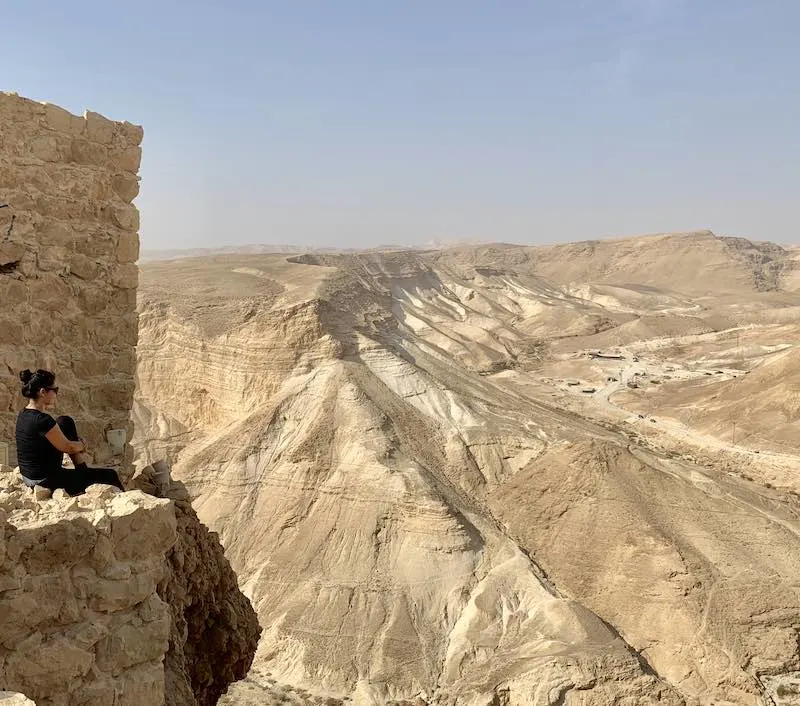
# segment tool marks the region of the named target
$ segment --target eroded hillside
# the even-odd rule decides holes
[[[721,238],[707,233],[543,248],[484,246],[426,253],[399,252],[352,255],[246,255],[148,264],[141,273],[136,445],[142,460],[168,454],[201,519],[216,530],[264,629],[255,666],[233,697],[236,703],[326,699],[379,704],[415,699],[432,704],[594,704],[625,703],[782,704],[800,667],[798,651],[800,544],[794,449],[783,449],[779,458],[737,447],[687,418],[656,419],[673,376],[688,384],[706,373],[710,342],[742,329],[790,352],[796,345],[800,296],[791,288],[792,251],[768,248],[775,287],[763,287],[748,259]],[[718,375],[720,386],[757,362],[743,355]],[[785,385],[794,385],[796,369],[789,366]],[[747,474],[736,463],[746,455]],[[647,416],[632,408],[649,404]]]

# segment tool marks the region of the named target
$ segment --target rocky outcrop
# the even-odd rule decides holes
[[[84,497],[37,503],[20,491],[3,494],[0,589],[0,687],[26,694],[40,706],[63,704],[127,704],[137,706],[162,703],[164,696],[164,674],[162,659],[167,650],[170,627],[170,607],[159,598],[156,586],[168,577],[164,556],[177,539],[174,508],[169,501],[154,498],[137,491],[117,495],[109,487],[95,486]]]
[[[41,706],[124,705],[139,706],[212,704],[233,679],[243,676],[252,659],[258,634],[247,599],[235,590],[235,580],[215,539],[197,520],[185,501],[154,497],[140,490],[119,493],[107,486],[91,486],[85,496],[71,498],[58,491],[52,500],[38,503],[17,482],[14,474],[5,468],[0,474],[0,688],[24,694]]]
[[[120,495],[108,487],[92,486],[84,497],[72,498],[57,490],[53,499],[38,505],[8,469],[0,469],[0,687],[32,697],[39,705],[190,706],[214,704],[230,682],[244,675],[252,660],[260,628],[214,535],[201,525],[183,494],[159,499],[138,489]],[[19,401],[17,371],[29,367],[54,369],[59,384],[59,411],[73,415],[97,462],[107,465],[111,457],[124,480],[131,476],[132,448],[112,449],[105,439],[109,428],[124,430],[130,440],[137,326],[136,301],[139,215],[133,201],[139,189],[142,128],[88,112],[81,118],[55,106],[0,92],[0,332],[0,446],[15,460],[14,427]]]
[[[213,706],[231,683],[245,677],[252,663],[261,632],[255,612],[247,599],[239,590],[236,576],[225,556],[217,535],[200,522],[191,505],[188,494],[181,483],[173,483],[166,489],[155,483],[149,468],[133,478],[133,485],[152,495],[162,495],[173,501],[177,523],[177,540],[166,556],[168,575],[158,586],[158,594],[168,605],[172,617],[168,649],[165,659],[166,706]]]

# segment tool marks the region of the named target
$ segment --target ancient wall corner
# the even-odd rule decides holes
[[[114,456],[105,436],[108,429],[126,429],[128,442],[134,432],[129,412],[132,408],[138,324],[136,306],[139,214],[133,202],[139,191],[142,128],[126,122],[116,122],[89,111],[80,117],[54,105],[0,92],[0,205],[8,204],[0,210],[0,443],[8,444],[9,464],[15,464],[14,428],[17,411],[23,405],[17,376],[20,369],[41,367],[55,371],[60,389],[58,412],[74,416],[92,451],[95,463],[107,463]],[[133,455],[129,443],[118,459],[122,476],[130,475]]]

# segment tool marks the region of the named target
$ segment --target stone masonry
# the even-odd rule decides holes
[[[15,464],[14,427],[17,412],[25,402],[19,393],[18,371],[25,368],[45,368],[55,371],[60,389],[57,413],[74,416],[97,464],[108,461],[112,454],[104,435],[108,428],[125,428],[130,440],[133,430],[130,414],[133,399],[137,326],[136,301],[139,214],[132,202],[138,193],[142,128],[129,123],[114,122],[89,111],[81,118],[53,105],[40,103],[11,94],[0,92],[0,205],[9,204],[0,210],[0,444],[9,443],[9,463]],[[130,475],[132,450],[126,445],[121,472]]]
[[[158,584],[171,579],[165,556],[178,539],[174,503],[135,491],[119,494],[107,486],[92,486],[86,495],[70,499],[65,496],[40,505],[13,485],[10,472],[0,469],[0,689],[24,694],[40,706],[154,706],[165,703],[164,655],[168,650],[171,626],[171,607],[158,596]]]

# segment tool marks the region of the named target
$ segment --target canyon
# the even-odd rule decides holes
[[[800,337],[800,249],[701,232],[539,247],[487,244],[433,250],[225,254],[142,263],[138,296],[139,334],[134,407],[136,466],[167,459],[202,522],[216,532],[263,629],[253,666],[219,703],[500,704],[691,704],[788,706],[800,700],[800,534],[798,341]]]

